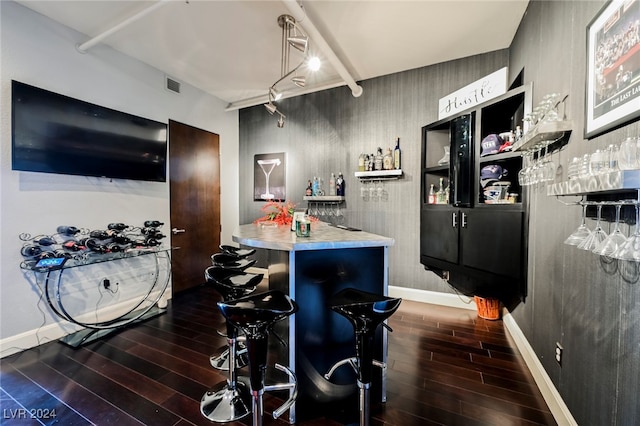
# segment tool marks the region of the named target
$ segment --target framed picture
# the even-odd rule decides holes
[[[587,61],[586,94],[585,137],[588,139],[640,118],[640,2],[633,0],[612,0],[605,5],[587,27]]]
[[[285,186],[286,168],[285,153],[274,153],[272,154],[259,154],[254,156],[254,201],[285,201],[286,197]]]

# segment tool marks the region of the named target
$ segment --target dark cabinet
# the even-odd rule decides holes
[[[527,231],[526,192],[518,183],[518,173],[522,167],[522,159],[519,153],[504,150],[487,155],[480,142],[489,135],[504,133],[523,125],[522,119],[531,109],[531,84],[512,90],[497,98],[463,113],[425,126],[422,130],[422,188],[420,260],[425,267],[447,277],[450,284],[465,294],[500,298],[505,301],[524,298],[526,294],[526,235]],[[487,166],[501,171],[499,178],[489,187],[481,170]],[[430,192],[439,189],[441,182],[448,191],[448,199],[436,198],[440,203],[434,204]],[[494,198],[488,188],[496,188],[506,191],[502,197]],[[447,151],[449,155],[448,163],[443,156]]]

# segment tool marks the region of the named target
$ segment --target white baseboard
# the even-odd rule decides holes
[[[398,297],[409,300],[426,303],[430,303],[445,306],[458,308],[475,310],[476,308],[472,298],[462,295],[438,292],[423,290],[400,287],[392,286],[388,286],[388,295],[392,297]]]
[[[46,324],[36,329],[31,330],[0,340],[0,358],[8,356],[40,345],[52,341],[57,340],[65,336],[85,328],[66,321],[61,319],[57,322]],[[128,312],[132,306],[131,301],[126,301],[101,309],[99,312],[100,318],[115,318]],[[76,317],[80,321],[94,322],[96,313],[90,312]],[[166,298],[162,301],[166,304]]]
[[[503,309],[502,316],[505,327],[512,337],[526,364],[532,374],[537,385],[551,412],[559,426],[578,426],[576,422],[547,373],[544,369],[532,347],[511,315],[507,310]],[[435,304],[466,309],[477,309],[472,299],[465,296],[399,287],[389,286],[388,291],[389,296],[415,301]]]
[[[540,362],[535,352],[510,313],[506,312],[503,316],[503,321],[507,329],[517,346],[534,378],[534,379],[558,425],[562,426],[567,425],[576,426],[578,425],[549,376]]]

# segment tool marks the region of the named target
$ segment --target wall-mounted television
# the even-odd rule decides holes
[[[52,92],[16,81],[12,81],[12,170],[89,176],[162,182],[166,182],[167,142],[167,124],[121,112]]]

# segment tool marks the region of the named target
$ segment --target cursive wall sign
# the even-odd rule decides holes
[[[504,67],[440,99],[439,102],[438,119],[442,119],[473,107],[503,94],[507,92],[507,67]]]

